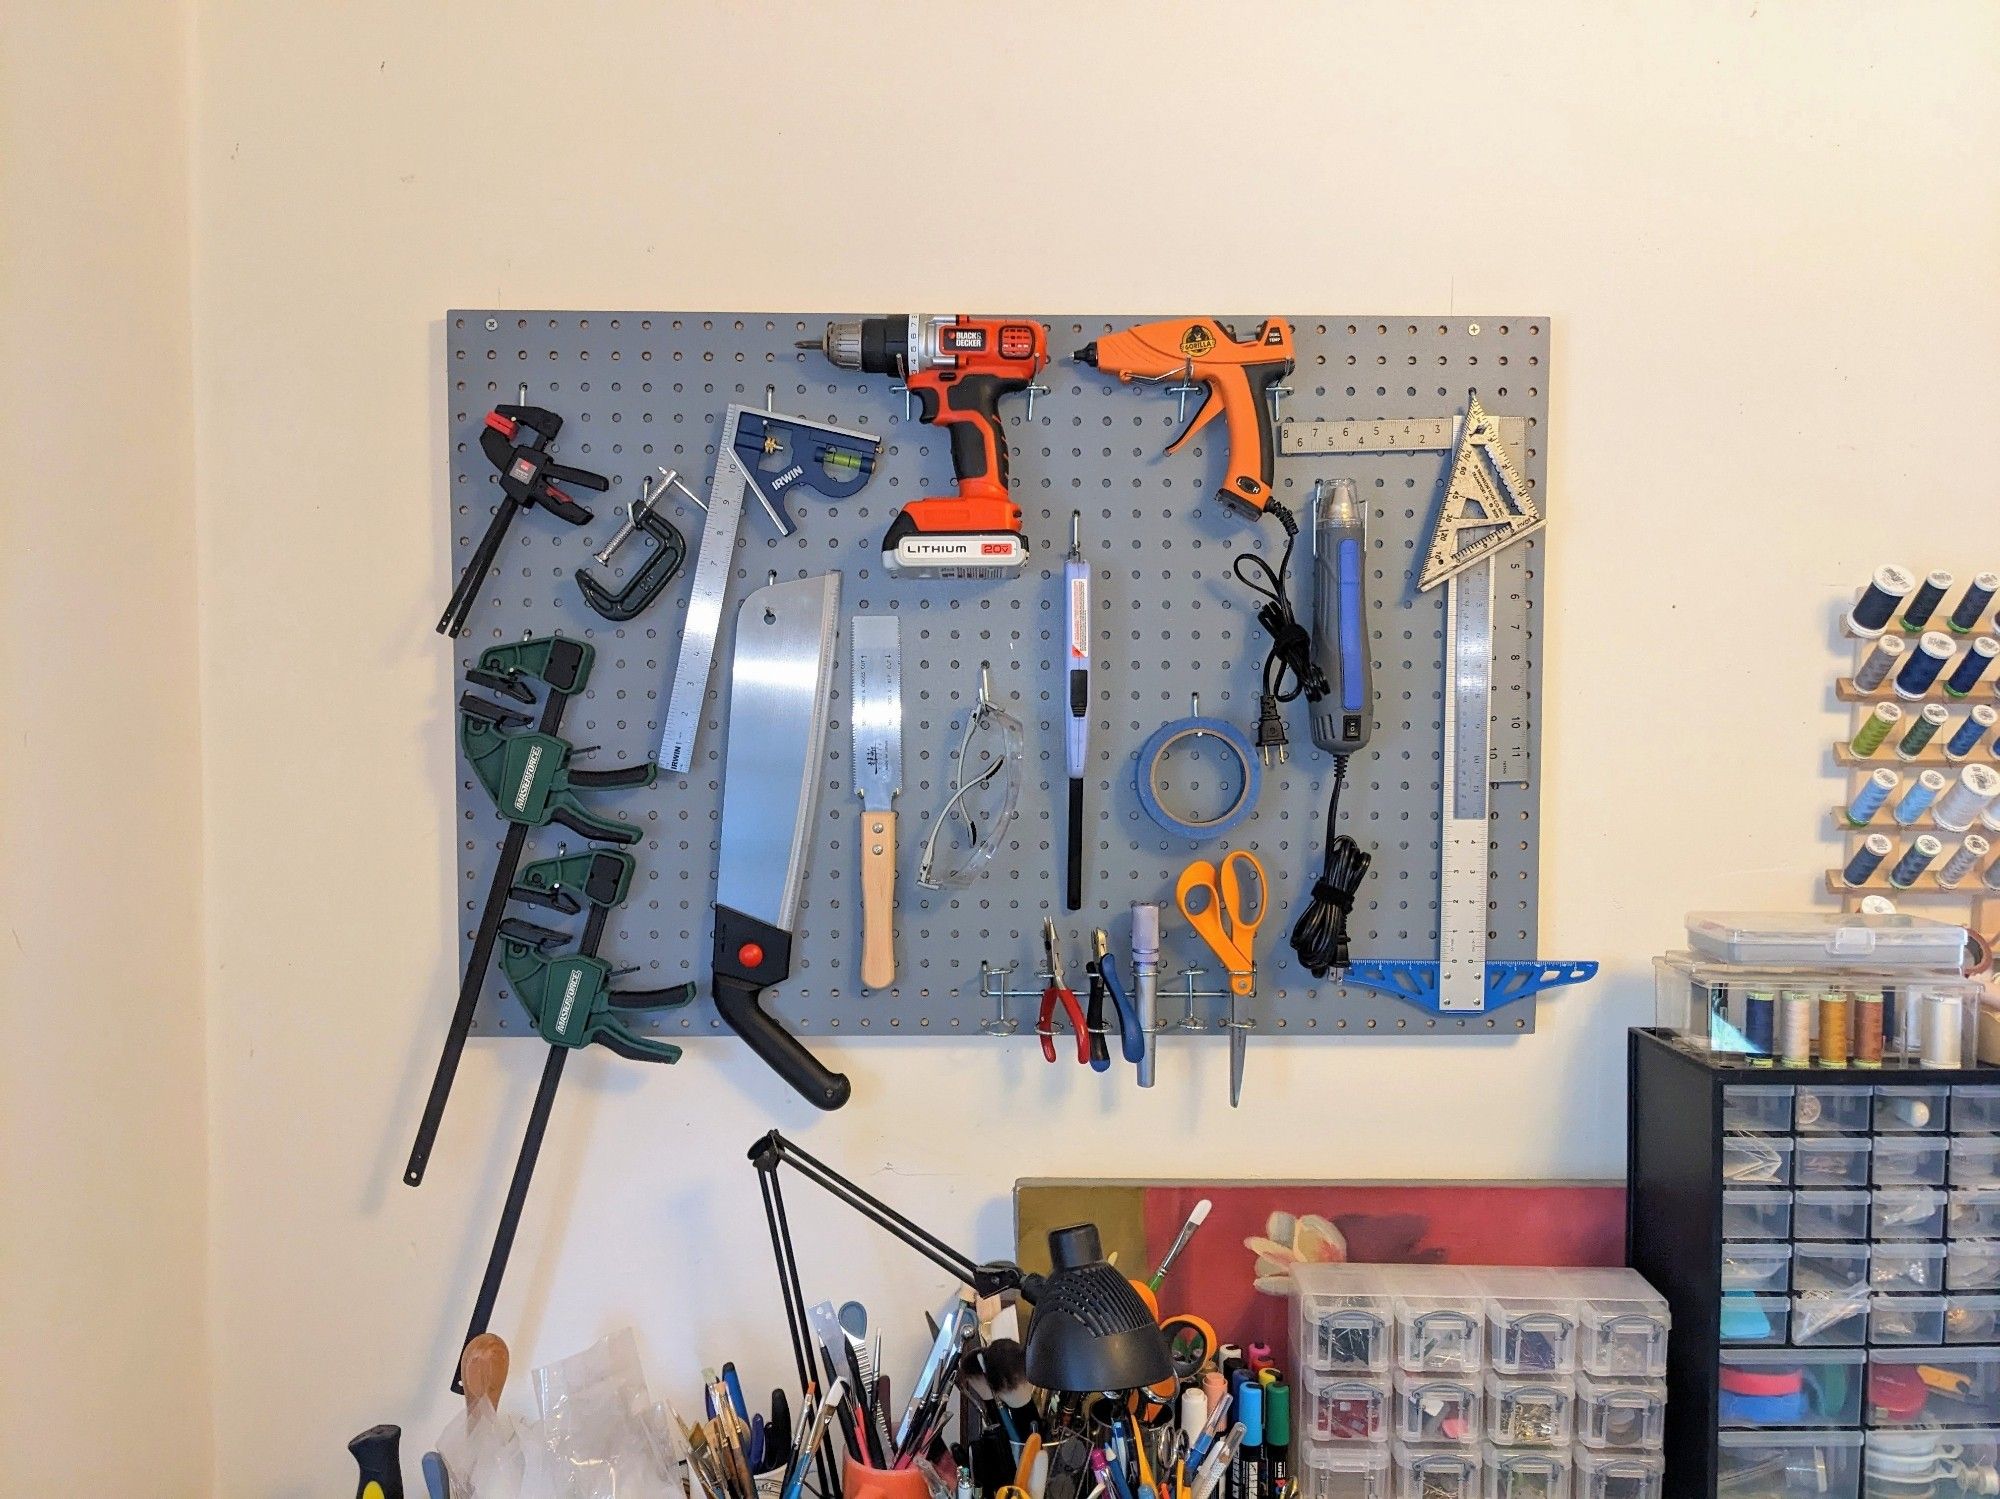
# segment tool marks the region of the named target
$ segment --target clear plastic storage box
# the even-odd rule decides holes
[[[1567,1445],[1573,1435],[1574,1385],[1566,1376],[1512,1376],[1490,1373],[1485,1376],[1485,1434],[1490,1442],[1506,1447]]]
[[[1872,1179],[1876,1185],[1909,1185],[1942,1186],[1946,1179],[1947,1155],[1946,1141],[1942,1138],[1926,1136],[1884,1136],[1874,1141]]]
[[[1719,1338],[1723,1344],[1759,1345],[1784,1344],[1787,1340],[1792,1301],[1786,1294],[1760,1295],[1738,1292],[1725,1292],[1721,1298]]]
[[[1435,1375],[1397,1370],[1392,1383],[1392,1428],[1397,1439],[1415,1445],[1462,1445],[1476,1442],[1481,1434],[1483,1403],[1481,1387],[1476,1377]]]
[[[1824,1292],[1840,1294],[1866,1288],[1870,1275],[1870,1246],[1865,1243],[1826,1243],[1796,1243],[1792,1256],[1792,1286],[1795,1292]]]
[[[1793,1295],[1789,1341],[1797,1347],[1857,1347],[1868,1341],[1870,1292],[1864,1284],[1833,1292],[1811,1292]]]
[[[1579,1446],[1574,1451],[1573,1491],[1578,1499],[1661,1499],[1665,1461],[1660,1453],[1625,1449],[1596,1449]]]
[[[1863,1465],[1863,1434],[1858,1431],[1803,1431],[1793,1432],[1725,1431],[1717,1435],[1717,1492],[1724,1495],[1740,1495],[1744,1499],[1858,1499]],[[1908,1490],[1900,1490],[1897,1499],[1915,1499]]]
[[[1726,1188],[1722,1195],[1722,1231],[1725,1238],[1737,1240],[1788,1240],[1793,1234],[1793,1194],[1785,1188]],[[1827,1237],[1851,1237],[1848,1232]],[[1865,1215],[1865,1196],[1862,1206]]]
[[[1800,1188],[1858,1188],[1868,1185],[1871,1153],[1876,1143],[1867,1137],[1826,1135],[1797,1138],[1793,1158],[1793,1180]]]
[[[1867,1432],[1863,1483],[1865,1499],[1965,1499],[1988,1492],[2000,1467],[2000,1428],[1966,1428],[1940,1432],[1882,1429]]]
[[[1944,1330],[1940,1341],[1956,1344],[2000,1342],[2000,1293],[1984,1293],[1975,1292],[1948,1296],[1945,1301]]]
[[[1720,964],[1840,972],[1856,969],[1903,973],[1913,970],[1956,974],[1962,969],[1966,936],[1965,927],[1911,915],[1834,912],[1780,913],[1699,913],[1689,913],[1686,923],[1689,950],[1698,957]]]
[[[1479,1499],[1481,1468],[1479,1447],[1415,1447],[1399,1442],[1394,1445],[1396,1499]]]
[[[1951,1089],[1949,1127],[1953,1132],[1964,1134],[2000,1132],[2000,1084],[1959,1084]]]
[[[1937,1294],[1944,1289],[1946,1246],[1940,1242],[1897,1242],[1879,1242],[1871,1248],[1869,1281],[1873,1290],[1884,1293]]]
[[[2000,1188],[2000,1135],[1954,1136],[1949,1145],[1948,1179],[1954,1188]]]
[[[1828,1427],[1856,1426],[1860,1422],[1866,1355],[1862,1350],[1750,1348],[1724,1348],[1719,1359],[1719,1426],[1732,1429]]]
[[[1391,1491],[1390,1456],[1387,1446],[1316,1442],[1305,1444],[1299,1482],[1303,1499],[1389,1499]]]
[[[1871,1087],[1842,1083],[1816,1081],[1795,1086],[1794,1129],[1800,1134],[1855,1134],[1868,1132],[1872,1110],[1872,1091]]]
[[[1722,1249],[1720,1274],[1722,1291],[1767,1295],[1782,1293],[1790,1290],[1791,1262],[1795,1246],[1757,1242],[1725,1243]]]
[[[1871,1427],[1979,1427],[2000,1424],[2000,1347],[1959,1346],[1924,1349],[1876,1348],[1870,1352],[1867,1379],[1866,1420]]]
[[[2000,1291],[2000,1240],[1955,1239],[1946,1244],[1946,1289],[1953,1291]]]
[[[1935,997],[1957,998],[1962,1027],[1958,1051],[1968,1062],[1977,1055],[1977,1014],[1983,983],[1963,978],[1957,970],[1896,970],[1866,967],[1810,968],[1764,965],[1741,967],[1715,962],[1685,950],[1654,958],[1656,1026],[1674,1033],[1680,1045],[1720,1060],[1746,1063],[1745,1081],[1755,1078],[1746,1065],[1754,1059],[1771,1058],[1775,1015],[1793,995],[1809,1001],[1816,1031],[1820,1001],[1829,993],[1895,992],[1894,1024],[1883,1039],[1884,1079],[1893,1081],[1896,1067],[1919,1062],[1923,1028]],[[1805,1134],[1816,1128],[1806,1117],[1807,1099],[1794,1096],[1794,1131]],[[1753,1012],[1753,999],[1773,1001],[1774,1010]],[[1866,1116],[1846,1128],[1868,1128]]]
[[[1792,1129],[1794,1088],[1790,1085],[1731,1084],[1724,1088],[1724,1130],[1730,1132],[1786,1134]]]
[[[1942,1133],[1946,1127],[1949,1090],[1945,1085],[1906,1085],[1885,1083],[1874,1087],[1873,1128],[1877,1134],[1917,1133]]]
[[[1876,1240],[1935,1240],[1945,1238],[1947,1197],[1942,1189],[1919,1187],[1885,1187],[1874,1189],[1870,1218],[1870,1236]]]
[[[1576,1377],[1576,1440],[1589,1447],[1657,1449],[1663,1441],[1667,1392],[1663,1380],[1600,1380],[1587,1374]]]
[[[1484,1365],[1485,1295],[1474,1275],[1456,1266],[1425,1267],[1422,1278],[1408,1277],[1400,1281],[1394,1303],[1396,1358],[1398,1367],[1414,1372],[1476,1374]]]
[[[1721,1172],[1725,1186],[1786,1186],[1792,1182],[1792,1161],[1795,1145],[1792,1138],[1755,1135],[1728,1135],[1723,1138]]]
[[[1792,1238],[1814,1241],[1836,1241],[1865,1239],[1868,1235],[1872,1200],[1867,1189],[1837,1188],[1818,1188],[1794,1194]]]
[[[1567,1448],[1501,1447],[1488,1442],[1481,1450],[1485,1499],[1568,1499],[1572,1462]]]
[[[1946,1219],[1946,1235],[1951,1238],[2000,1238],[2000,1189],[1972,1188],[1951,1190],[1947,1196]]]
[[[1661,1375],[1666,1370],[1670,1315],[1666,1299],[1630,1269],[1594,1269],[1572,1272],[1571,1283],[1581,1299],[1578,1311],[1577,1368],[1598,1375],[1642,1377]]]
[[[1386,1376],[1331,1374],[1307,1370],[1304,1376],[1305,1402],[1303,1427],[1308,1437],[1319,1442],[1381,1442],[1389,1435],[1390,1384]]]
[[[1392,1275],[1398,1267],[1340,1264],[1294,1266],[1294,1359],[1303,1369],[1331,1373],[1381,1373],[1389,1370],[1393,1315]]]
[[[1869,1340],[1876,1345],[1906,1346],[1935,1344],[1945,1339],[1946,1300],[1938,1296],[1879,1295],[1872,1298],[1870,1315]]]

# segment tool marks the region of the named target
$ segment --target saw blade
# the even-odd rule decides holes
[[[852,619],[850,645],[852,753],[852,781],[866,811],[887,812],[900,788],[902,773],[902,730],[901,645],[899,621],[892,615],[861,615]]]

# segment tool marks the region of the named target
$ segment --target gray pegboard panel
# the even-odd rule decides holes
[[[1137,751],[1154,729],[1191,706],[1253,730],[1264,638],[1230,560],[1253,546],[1275,561],[1279,530],[1226,513],[1212,497],[1224,427],[1219,421],[1179,455],[1162,456],[1183,423],[1159,387],[1125,386],[1066,358],[1075,347],[1141,317],[1050,317],[1052,362],[1030,420],[1019,397],[1005,407],[1014,485],[1032,547],[1031,565],[1011,581],[897,580],[880,566],[880,536],[904,501],[952,490],[948,438],[906,416],[888,378],[841,371],[794,345],[840,314],[457,311],[447,314],[447,410],[454,569],[468,558],[498,495],[476,439],[485,411],[518,391],[565,417],[557,458],[613,478],[589,525],[570,529],[537,510],[518,517],[456,649],[461,672],[487,644],[553,630],[584,637],[598,650],[592,682],[563,727],[594,768],[642,762],[653,753],[699,542],[701,514],[676,495],[668,512],[689,539],[690,562],[650,611],[624,626],[604,622],[582,603],[571,574],[603,543],[655,464],[678,469],[705,498],[725,404],[774,402],[776,411],[878,433],[886,440],[874,479],[849,502],[795,501],[799,532],[780,540],[755,504],[747,504],[695,775],[593,799],[642,828],[634,890],[603,945],[631,988],[696,980],[704,997],[657,1028],[676,1037],[722,1031],[706,998],[730,645],[736,602],[766,577],[842,571],[842,617],[891,609],[903,620],[905,735],[897,914],[898,985],[881,993],[860,991],[856,800],[849,790],[846,639],[836,657],[827,763],[790,981],[768,992],[766,1004],[799,1034],[978,1034],[980,960],[1019,964],[1014,988],[1039,987],[1041,916],[1056,914],[1073,983],[1080,985],[1089,927],[1103,924],[1121,949],[1134,899],[1163,902],[1162,1019],[1181,1014],[1163,981],[1184,962],[1215,966],[1173,906],[1173,882],[1188,860],[1248,847],[1270,872],[1272,908],[1259,936],[1259,992],[1246,1011],[1266,1034],[1518,1033],[1534,1028],[1533,999],[1478,1017],[1438,1017],[1384,996],[1311,980],[1284,940],[1318,863],[1331,761],[1311,745],[1303,703],[1290,706],[1291,759],[1266,771],[1256,816],[1224,841],[1199,844],[1165,835],[1141,812],[1133,778]],[[1314,478],[1353,476],[1369,503],[1378,729],[1351,767],[1341,821],[1375,857],[1351,925],[1356,957],[1435,956],[1444,591],[1415,594],[1417,553],[1443,485],[1445,453],[1278,458],[1277,489],[1303,517]],[[1545,508],[1549,323],[1540,317],[1367,318],[1294,317],[1298,366],[1281,410],[1284,421],[1455,415],[1473,387],[1491,412],[1528,418],[1525,473]],[[986,661],[996,698],[1028,726],[1027,776],[1009,846],[982,880],[966,891],[924,892],[915,879],[923,837],[947,795],[949,760]],[[1064,778],[1058,705],[1061,567],[1072,507],[1083,512],[1085,549],[1096,570],[1091,863],[1083,913],[1061,911]],[[1526,784],[1493,788],[1491,956],[1537,955],[1537,752]],[[1543,540],[1533,535],[1505,552],[1497,590],[1500,632],[1522,620],[1531,747],[1538,752]],[[462,764],[458,784],[461,958],[469,945],[503,827]],[[476,1015],[476,1034],[533,1033],[496,970]],[[530,838],[529,860],[581,841],[552,828]],[[1292,590],[1302,620],[1310,615],[1310,583],[1302,544]],[[640,537],[605,570],[616,585],[651,545]],[[1187,777],[1212,779],[1221,767],[1190,760]],[[1196,1012],[1212,1025],[1223,1006],[1204,1000]],[[1035,1045],[1029,1007],[1018,1043]]]

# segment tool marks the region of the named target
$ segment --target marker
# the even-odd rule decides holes
[[[1291,1439],[1291,1390],[1280,1378],[1265,1391],[1265,1468],[1267,1479],[1262,1492],[1264,1499],[1284,1499],[1290,1484],[1289,1450]]]
[[[1243,1432],[1242,1440],[1230,1462],[1225,1499],[1259,1499],[1259,1472],[1262,1460],[1263,1422],[1263,1389],[1254,1379],[1245,1379],[1238,1394],[1239,1425]]]

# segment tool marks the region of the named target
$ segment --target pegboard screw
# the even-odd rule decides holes
[[[1201,393],[1203,387],[1196,383],[1193,378],[1191,358],[1185,362],[1179,381],[1168,388],[1168,392],[1176,396],[1176,422],[1184,424],[1186,419],[1186,402],[1192,395]]]
[[[528,398],[528,384],[524,381],[517,384],[517,404],[526,406]]]
[[[1281,408],[1283,399],[1293,393],[1293,389],[1289,386],[1274,384],[1267,391],[1274,425],[1281,420]]]
[[[498,327],[498,318],[488,317],[485,321],[484,325],[487,331],[496,331]]]
[[[891,393],[900,396],[902,405],[901,418],[904,422],[908,422],[910,418],[910,405],[911,393],[906,384],[895,384],[890,387]]]
[[[1469,336],[1478,336],[1481,332],[1481,325],[1475,322],[1467,325],[1466,331]]]
[[[1025,419],[1032,422],[1034,413],[1034,403],[1038,396],[1044,396],[1051,393],[1050,387],[1032,382],[1024,388],[1027,399],[1025,414]]]

